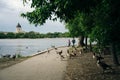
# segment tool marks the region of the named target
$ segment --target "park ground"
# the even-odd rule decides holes
[[[15,61],[11,60],[12,61],[8,64],[13,63],[11,62],[16,62],[18,61],[19,63],[8,67],[4,68],[0,70],[0,80],[63,80],[64,78],[65,73],[66,69],[67,61],[65,58],[63,61],[59,54],[56,53],[62,50],[63,51],[63,55],[65,55],[67,52],[68,47],[60,47],[62,48],[53,49],[49,51],[47,51],[43,53],[39,54],[29,58],[27,58],[24,60],[22,62],[16,59]]]
[[[104,60],[107,64],[111,65],[114,70],[114,71],[111,72],[111,70],[106,71],[103,73],[101,68],[97,66],[96,61],[97,60],[93,59],[93,54],[90,52],[86,52],[88,53],[79,54],[75,57],[72,57],[74,58],[68,60],[67,72],[66,73],[65,80],[120,80],[120,66],[116,66],[113,64],[112,57],[111,55],[104,55]],[[120,62],[120,58],[119,56],[119,60]]]
[[[63,80],[119,80],[120,78],[120,67],[118,66],[114,66],[113,63],[111,55],[106,55],[104,56],[104,60],[107,64],[111,65],[114,70],[113,72],[107,71],[109,72],[102,73],[102,69],[98,67],[97,68],[96,61],[96,60],[92,58],[92,53],[90,52],[85,53],[79,54],[78,52],[77,56],[70,58],[72,59],[65,60],[65,62],[67,62],[66,71],[64,71],[65,75],[64,73],[64,78],[60,79]],[[26,60],[30,58],[31,57],[26,57],[28,58],[22,58],[14,60],[16,61],[13,60],[9,60],[0,62],[0,70],[3,70],[9,67],[12,67],[10,66],[21,62]],[[42,56],[40,55],[39,55],[37,56]],[[63,47],[62,49],[64,49]]]

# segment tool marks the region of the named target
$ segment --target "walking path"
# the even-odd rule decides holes
[[[57,55],[55,50],[51,50],[49,53],[47,52],[43,54],[36,56],[22,62],[12,66],[4,69],[2,70],[0,70],[0,80],[63,80],[65,74],[67,63],[67,61],[66,61],[61,60],[60,56],[58,54]],[[63,54],[66,55],[68,47],[62,47],[64,48],[60,48],[56,51],[63,50]]]

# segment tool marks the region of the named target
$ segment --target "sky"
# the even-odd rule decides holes
[[[4,32],[14,32],[16,31],[16,27],[19,22],[22,27],[22,30],[26,32],[33,31],[42,33],[55,32],[66,32],[69,30],[65,29],[65,27],[64,23],[62,23],[58,21],[54,21],[54,22],[49,20],[48,19],[44,25],[35,27],[34,24],[29,24],[28,20],[20,16],[21,13],[24,13],[28,11],[32,11],[33,9],[30,8],[30,4],[26,4],[24,7],[22,0],[0,0],[0,33],[1,31]]]

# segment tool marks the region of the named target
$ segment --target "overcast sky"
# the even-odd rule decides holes
[[[55,32],[66,32],[67,30],[65,28],[64,24],[59,22],[60,21],[55,21],[55,22],[48,20],[47,21],[44,25],[36,27],[35,28],[33,24],[29,24],[29,23],[26,19],[21,17],[20,14],[27,11],[31,11],[29,4],[28,4],[24,6],[23,7],[23,3],[22,0],[0,0],[0,31],[9,32],[15,32],[16,30],[16,26],[18,23],[18,21],[21,25],[23,30],[27,32],[32,31],[40,32],[40,33]]]

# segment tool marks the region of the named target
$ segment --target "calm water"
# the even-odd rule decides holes
[[[12,54],[10,55],[16,54],[20,54],[24,56],[27,56],[32,55],[38,52],[38,51],[42,51],[48,49],[46,48],[51,48],[52,44],[53,45],[57,47],[62,46],[67,46],[68,40],[68,39],[72,40],[72,38],[47,38],[45,39],[0,39],[0,54]]]

